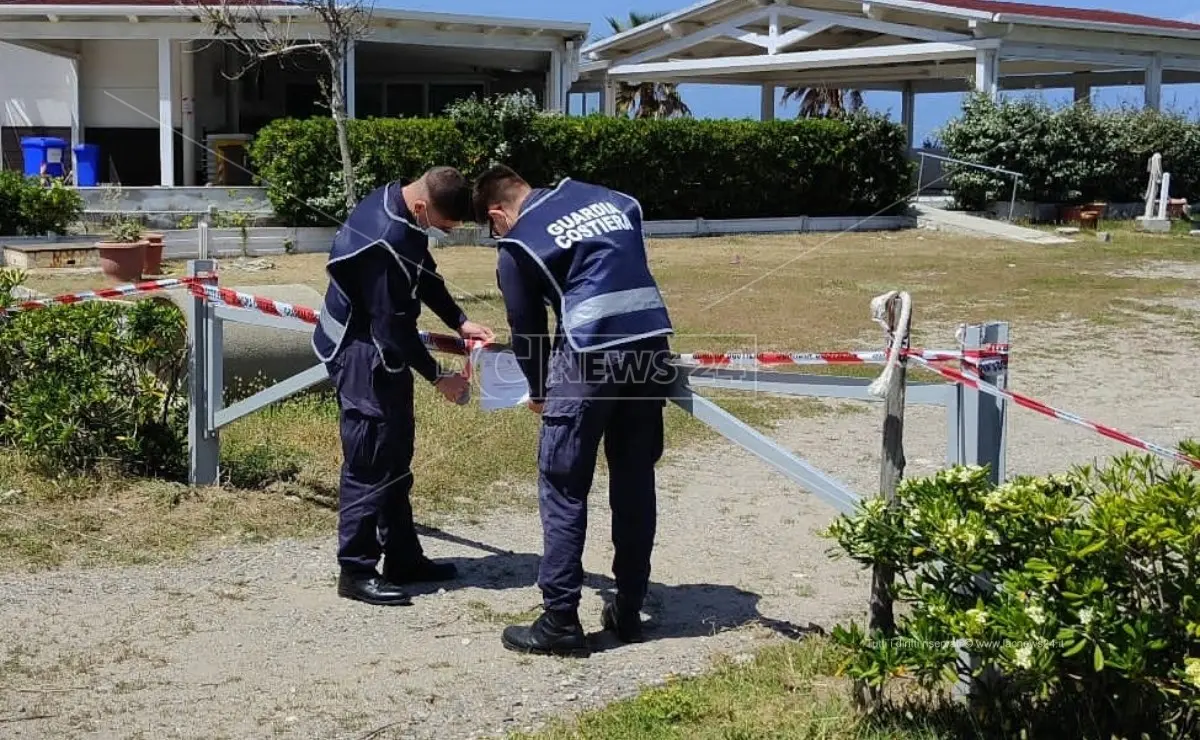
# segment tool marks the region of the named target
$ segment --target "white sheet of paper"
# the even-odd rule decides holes
[[[528,384],[516,360],[515,354],[510,351],[496,351],[476,348],[472,353],[472,363],[480,381],[480,405],[483,410],[491,411],[523,405],[529,398]]]

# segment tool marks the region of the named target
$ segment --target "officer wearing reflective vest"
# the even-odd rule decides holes
[[[457,575],[453,564],[433,562],[424,555],[415,528],[409,496],[412,486],[411,462],[414,449],[413,369],[450,401],[459,401],[469,390],[465,377],[440,367],[422,341],[417,325],[422,302],[461,337],[491,341],[492,330],[469,321],[448,291],[428,248],[428,236],[440,237],[469,216],[470,188],[463,175],[451,168],[439,166],[412,183],[391,182],[363,197],[335,236],[326,268],[329,284],[312,343],[318,358],[325,363],[338,396],[343,457],[339,494],[338,595],[376,605],[410,605],[404,583],[449,580]],[[382,575],[376,568],[382,555]]]
[[[670,317],[647,263],[640,204],[630,196],[599,186],[567,179],[552,189],[534,189],[512,169],[499,165],[477,179],[473,196],[476,221],[489,224],[498,246],[498,282],[505,301],[514,352],[530,388],[529,408],[542,416],[538,450],[540,512],[545,545],[538,578],[545,609],[531,626],[511,625],[503,631],[502,642],[508,649],[526,653],[583,656],[590,652],[578,614],[584,577],[582,562],[589,495],[601,439],[608,464],[616,595],[602,609],[602,627],[626,643],[642,640],[641,608],[648,588],[656,520],[655,466],[663,451],[663,412],[675,369],[669,364]],[[548,334],[546,304],[554,309],[558,323],[553,338]]]

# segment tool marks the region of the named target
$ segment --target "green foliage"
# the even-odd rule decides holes
[[[1022,173],[1017,198],[1045,202],[1078,203],[1093,201],[1136,202],[1143,199],[1146,187],[1148,159],[1156,152],[1162,153],[1164,170],[1172,173],[1171,195],[1192,200],[1200,199],[1200,122],[1190,121],[1182,115],[1130,108],[1102,110],[1081,104],[1055,110],[1043,102],[1027,99],[996,102],[978,93],[964,103],[963,114],[938,132],[938,138],[950,157]],[[1007,176],[947,163],[946,182],[961,206],[973,209],[983,208],[989,201],[1006,200],[1011,196],[1012,180]]]
[[[317,117],[304,120],[282,119],[273,122],[259,132],[251,148],[254,169],[265,187],[276,215],[286,224],[296,226],[338,225],[346,216],[345,205],[341,201],[341,165],[333,119]],[[451,121],[443,119],[366,119],[347,121],[351,148],[355,155],[356,174],[365,181],[355,183],[362,196],[370,187],[403,177],[415,178],[432,166],[447,165],[465,168],[467,164],[465,141]]]
[[[83,200],[76,190],[66,186],[60,180],[52,180],[49,185],[43,185],[38,178],[25,176],[15,171],[0,170],[0,236],[13,236],[20,235],[39,236],[51,233],[64,234],[69,225],[81,217],[84,206]]]
[[[294,481],[301,472],[304,455],[286,446],[281,446],[278,441],[256,441],[244,443],[237,439],[223,442],[222,459],[223,476],[231,487],[250,490],[263,488],[273,483]]]
[[[136,243],[141,239],[142,233],[142,224],[136,218],[119,216],[112,219],[110,223],[107,240],[112,242],[119,243]]]
[[[889,565],[898,573],[895,591],[900,619],[895,636],[867,633],[855,625],[835,629],[835,640],[854,651],[845,672],[875,688],[901,676],[912,676],[927,690],[942,690],[959,678],[1003,676],[1002,680],[983,680],[982,718],[1005,737],[1023,730],[1036,737],[1055,728],[1075,737],[1191,737],[1200,727],[1200,475],[1189,468],[1166,469],[1156,458],[1127,456],[1114,459],[1105,469],[1082,468],[1047,478],[1022,477],[994,488],[983,468],[956,468],[902,484],[894,507],[873,499],[832,524],[828,532],[848,556],[866,565]],[[978,657],[979,669],[972,673],[957,649]]]
[[[24,272],[15,268],[0,268],[0,309],[5,309],[14,303],[13,290],[24,283],[26,276]]]
[[[90,471],[102,466],[136,474],[181,475],[186,456],[186,402],[183,385],[186,355],[185,328],[182,313],[170,303],[143,300],[131,306],[105,302],[92,302],[19,313],[0,321],[0,443],[20,448],[42,471],[55,475]]]
[[[550,185],[564,176],[599,183],[636,196],[642,203],[647,219],[735,218],[807,215],[864,215],[901,208],[914,168],[907,158],[903,129],[883,118],[860,113],[840,119],[761,122],[745,120],[636,120],[598,116],[568,117],[539,113],[526,96],[504,96],[458,103],[446,119],[373,119],[349,121],[350,138],[360,176],[376,185],[404,177],[415,178],[432,165],[452,165],[472,176],[496,161],[511,165],[537,186]],[[332,120],[317,118],[302,121],[287,119],[273,122],[260,132],[250,153],[279,218],[292,225],[331,225],[345,215],[328,195],[340,171]]]

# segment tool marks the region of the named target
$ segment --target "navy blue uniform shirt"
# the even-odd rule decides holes
[[[520,367],[529,384],[531,401],[544,401],[547,370],[552,344],[548,328],[547,301],[551,302],[557,315],[559,308],[557,297],[544,274],[524,250],[514,245],[500,245],[498,257],[497,281],[505,302],[507,318],[512,334],[512,346]],[[546,193],[548,189],[534,189],[522,204],[521,211]],[[561,341],[561,320],[554,339],[554,345]]]
[[[468,318],[449,293],[428,248],[427,236],[412,229],[408,238],[425,241],[424,267],[419,270],[416,301],[412,298],[413,286],[392,255],[384,248],[368,249],[356,258],[354,270],[349,270],[342,286],[355,307],[355,324],[366,318],[370,324],[370,332],[388,367],[400,367],[406,364],[432,383],[437,378],[438,364],[420,338],[417,325],[422,301],[448,326],[456,330]],[[400,189],[396,187],[392,211],[409,222],[416,223],[404,201]],[[418,273],[410,263],[409,272]]]

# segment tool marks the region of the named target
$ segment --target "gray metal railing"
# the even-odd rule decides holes
[[[1013,177],[1013,184],[1008,221],[1012,222],[1015,211],[1015,203],[1019,182],[1024,176],[1023,174],[1001,168],[989,166],[954,158],[934,154],[918,150],[917,154],[921,157],[918,176],[917,191],[918,196],[923,188],[923,177],[925,166],[925,159],[927,158],[1005,175]]]

